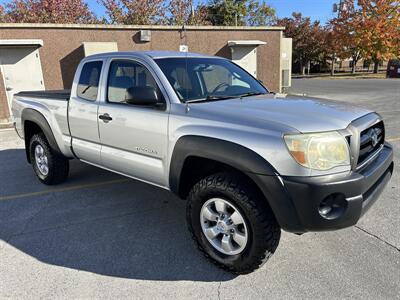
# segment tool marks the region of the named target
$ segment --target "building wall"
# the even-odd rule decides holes
[[[0,70],[0,124],[2,123],[6,123],[8,122],[9,112],[8,103],[5,88],[4,83],[1,72]]]
[[[228,40],[260,40],[268,43],[259,47],[257,53],[257,64],[258,76],[271,91],[280,91],[280,41],[282,28],[276,27],[187,27],[186,35],[177,27],[145,26],[147,27],[131,26],[87,25],[15,24],[0,24],[0,39],[42,39],[44,43],[40,51],[44,80],[46,89],[70,89],[76,67],[84,54],[82,43],[87,42],[117,42],[119,51],[162,50],[178,50],[180,44],[185,44],[185,38],[190,52],[197,52],[230,58],[230,50],[227,45]],[[3,110],[6,101],[4,88],[0,84],[0,119],[5,117],[4,113],[8,114],[8,109]],[[140,42],[140,29],[151,29],[151,42]]]

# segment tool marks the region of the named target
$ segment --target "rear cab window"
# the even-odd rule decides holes
[[[84,64],[81,70],[81,72],[77,87],[77,96],[80,98],[91,101],[96,101],[98,93],[100,76],[103,63],[102,61],[92,61]]]

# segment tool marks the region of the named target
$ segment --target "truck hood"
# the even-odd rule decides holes
[[[276,125],[280,124],[283,130],[288,130],[288,126],[298,131],[303,132],[330,131],[344,129],[354,120],[372,112],[366,109],[341,102],[321,99],[290,96],[283,98],[279,98],[272,94],[259,96],[216,101],[190,104],[191,112],[200,114],[207,118],[230,123],[251,125],[259,127],[261,123],[265,125],[269,123]]]

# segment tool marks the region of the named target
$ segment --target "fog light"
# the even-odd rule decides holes
[[[330,220],[338,218],[343,214],[347,207],[347,202],[345,198],[344,194],[339,193],[335,193],[328,196],[324,199],[323,199],[319,205],[318,210],[320,215],[325,218]]]
[[[332,208],[331,206],[325,205],[320,205],[319,210],[320,214],[324,216],[328,215],[331,212]]]

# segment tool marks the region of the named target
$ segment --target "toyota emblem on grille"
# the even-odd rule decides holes
[[[373,129],[372,128],[371,134],[370,132],[372,146],[375,147],[378,143],[378,136],[377,132]]]

